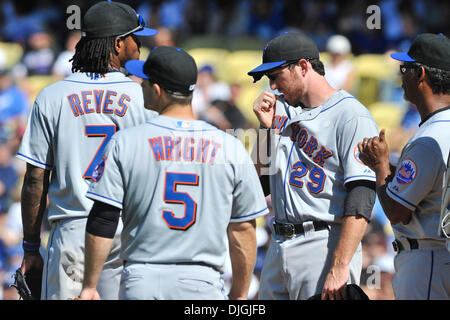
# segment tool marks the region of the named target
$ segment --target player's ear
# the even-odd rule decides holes
[[[123,47],[124,45],[124,39],[123,39],[119,37],[117,37],[114,42],[114,48],[116,53],[118,54]]]
[[[419,66],[416,70],[417,74],[416,72],[417,79],[418,77],[418,82],[420,82],[424,80],[425,76],[425,70],[423,66]]]
[[[155,83],[152,85],[155,92],[158,97],[160,97],[162,93],[161,88],[157,83]]]
[[[298,66],[300,66],[302,75],[304,76],[306,72],[307,69],[308,71],[308,63],[306,59],[300,59],[297,63]]]

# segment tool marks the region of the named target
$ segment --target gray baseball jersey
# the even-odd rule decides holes
[[[413,211],[411,222],[406,225],[399,223],[392,226],[396,238],[405,237],[419,239],[428,239],[443,240],[439,224],[442,199],[442,190],[443,178],[450,147],[450,110],[445,110],[435,114],[423,123],[407,143],[402,151],[397,167],[394,179],[387,185],[387,194],[394,200]]]
[[[346,195],[345,183],[357,180],[376,181],[375,174],[360,161],[357,145],[364,137],[378,135],[378,129],[374,119],[366,108],[347,92],[340,90],[333,94],[320,106],[309,109],[289,106],[280,95],[276,100],[276,113],[272,127],[271,142],[271,161],[270,189],[276,221],[303,224],[304,232],[291,238],[280,236],[273,232],[261,277],[259,299],[306,299],[321,292],[331,265],[331,258],[341,233],[341,223]],[[361,245],[359,245],[350,263],[348,282],[359,284],[362,261]],[[329,229],[315,230],[312,221],[324,221],[329,223]]]
[[[94,168],[99,161],[106,145],[114,133],[121,129],[143,123],[158,114],[143,108],[143,94],[140,86],[120,72],[112,72],[102,76],[84,73],[76,73],[43,89],[36,98],[17,157],[33,165],[52,171],[48,193],[49,201],[48,220],[53,223],[49,238],[43,276],[42,299],[65,299],[77,297],[81,289],[84,261],[84,240],[86,219],[94,201],[84,197],[92,180]],[[120,244],[120,227],[119,226],[112,251],[105,264],[99,283],[99,291],[103,299],[118,299],[119,285],[122,263],[118,256]]]
[[[448,108],[435,113],[422,123],[416,133],[409,140],[402,151],[393,180],[387,186],[387,194],[394,200],[413,211],[411,219],[408,224],[398,223],[392,226],[396,239],[401,242],[405,250],[398,253],[395,257],[394,262],[396,273],[393,279],[393,287],[396,299],[450,299],[450,278],[448,277],[450,253],[445,248],[446,240],[441,233],[440,224],[443,184],[443,176],[446,169],[446,163],[450,148],[450,111]],[[408,242],[405,238],[417,239],[419,250],[411,250]]]
[[[441,230],[439,231],[447,238],[446,242],[448,251],[450,251],[450,152],[447,162],[447,167],[444,175],[443,186],[443,190],[441,210],[440,225]]]
[[[344,203],[347,192],[343,184],[357,180],[376,181],[374,172],[364,165],[359,158],[357,144],[365,137],[377,135],[378,131],[377,125],[368,110],[355,98],[342,89],[334,94],[321,106],[308,110],[290,107],[281,96],[277,98],[276,115],[273,126],[275,130],[272,154],[277,156],[272,165],[276,171],[270,177],[272,199],[278,199],[272,202],[277,220],[297,223],[310,220],[319,220],[329,222],[340,222],[344,209]]]
[[[93,202],[85,197],[96,164],[100,159],[104,148],[111,137],[118,130],[140,124],[158,114],[143,108],[143,100],[142,89],[138,84],[119,72],[111,72],[101,77],[94,74],[80,73],[75,73],[63,80],[44,88],[39,94],[36,99],[29,118],[28,123],[17,157],[37,167],[52,170],[51,182],[48,193],[50,204],[48,216],[49,221],[62,218],[87,217]]]
[[[103,202],[122,209],[123,224],[121,258],[127,261],[159,264],[174,263],[191,263],[206,264],[222,272],[227,254],[227,227],[230,222],[239,222],[251,220],[268,213],[267,204],[255,168],[247,152],[240,141],[228,134],[202,121],[191,121],[159,116],[143,125],[118,132],[110,141],[95,174],[97,181],[90,186],[87,196],[92,199]]]

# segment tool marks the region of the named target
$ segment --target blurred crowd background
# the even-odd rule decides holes
[[[130,4],[142,15],[149,26],[159,30],[158,36],[142,39],[141,59],[145,59],[152,48],[159,45],[171,45],[181,47],[193,55],[199,67],[198,83],[194,92],[193,107],[199,118],[207,121],[224,130],[258,128],[258,123],[252,111],[252,103],[262,90],[270,90],[267,79],[254,84],[246,73],[260,63],[264,43],[283,32],[294,31],[305,33],[316,41],[326,68],[326,77],[335,88],[347,90],[358,98],[372,113],[380,128],[386,128],[393,163],[395,163],[404,144],[417,128],[420,118],[415,108],[404,100],[397,63],[388,57],[391,51],[407,51],[411,42],[418,33],[426,32],[450,34],[450,2],[443,0],[408,0],[354,1],[300,0],[294,1],[268,0],[136,0],[123,2]],[[15,289],[9,287],[15,270],[21,263],[23,252],[21,247],[22,235],[20,196],[25,164],[15,158],[33,101],[43,87],[65,77],[71,73],[70,59],[80,35],[80,31],[67,29],[67,21],[73,12],[66,9],[76,4],[83,12],[97,1],[62,0],[20,1],[0,0],[0,290],[0,299],[18,299]],[[377,200],[370,225],[363,240],[364,265],[360,283],[371,299],[393,299],[391,282],[394,272],[391,228]],[[249,297],[256,298],[264,258],[270,236],[268,230],[269,217],[257,221],[258,255]],[[380,28],[368,29],[367,20],[371,17],[378,20]],[[373,17],[374,11],[366,12],[369,5],[377,5],[381,16]],[[48,224],[44,221],[42,243],[45,248]],[[232,275],[228,264],[225,280],[228,285]],[[252,147],[253,141],[246,139],[245,144],[249,151]]]

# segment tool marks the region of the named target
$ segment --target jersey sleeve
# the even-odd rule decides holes
[[[264,215],[269,212],[262,188],[255,168],[248,153],[240,142],[237,142],[238,154],[240,158],[235,162],[235,186],[233,192],[233,200],[231,220],[230,222],[242,222],[251,220]]]
[[[17,157],[37,167],[42,168],[47,170],[51,170],[54,164],[54,161],[52,149],[52,144],[54,132],[53,131],[54,129],[48,117],[43,112],[42,108],[45,104],[45,102],[42,98],[42,93],[36,99],[29,115],[28,122],[20,147],[17,154]]]
[[[386,190],[388,195],[394,200],[411,210],[415,210],[417,206],[433,188],[440,172],[443,172],[444,168],[437,164],[442,162],[442,157],[438,155],[425,145],[419,143],[415,143],[408,147],[402,155],[396,169],[395,175],[392,181],[388,183]]]
[[[120,169],[119,148],[119,144],[115,136],[113,136],[106,147],[101,159],[95,168],[93,174],[93,180],[95,181],[90,184],[89,189],[86,195],[90,199],[108,204],[118,208],[123,209],[123,204],[124,192],[122,175]]]
[[[343,164],[344,176],[344,183],[346,183],[357,180],[363,180],[376,181],[376,177],[374,172],[360,160],[357,144],[367,137],[368,138],[373,137],[378,135],[378,129],[376,123],[371,117],[359,116],[353,118],[345,123],[341,132],[338,138],[339,139],[338,146],[339,156]]]
[[[440,236],[443,232],[447,238],[450,238],[450,155],[449,153],[446,170],[444,174],[443,187],[443,191],[441,207],[441,211],[439,228],[438,233]]]

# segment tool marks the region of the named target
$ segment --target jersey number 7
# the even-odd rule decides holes
[[[100,160],[104,150],[107,144],[116,131],[116,125],[85,125],[85,135],[88,137],[103,137],[103,140],[100,145],[97,151],[91,161],[82,178],[89,179],[93,179],[93,173],[95,168],[97,164]]]
[[[180,204],[184,205],[184,216],[179,218],[174,216],[173,212],[169,210],[163,210],[162,217],[170,229],[186,230],[196,221],[197,204],[188,193],[176,191],[177,185],[187,185],[198,186],[199,182],[199,176],[196,174],[170,172],[166,172],[164,192],[164,202],[171,204]]]

